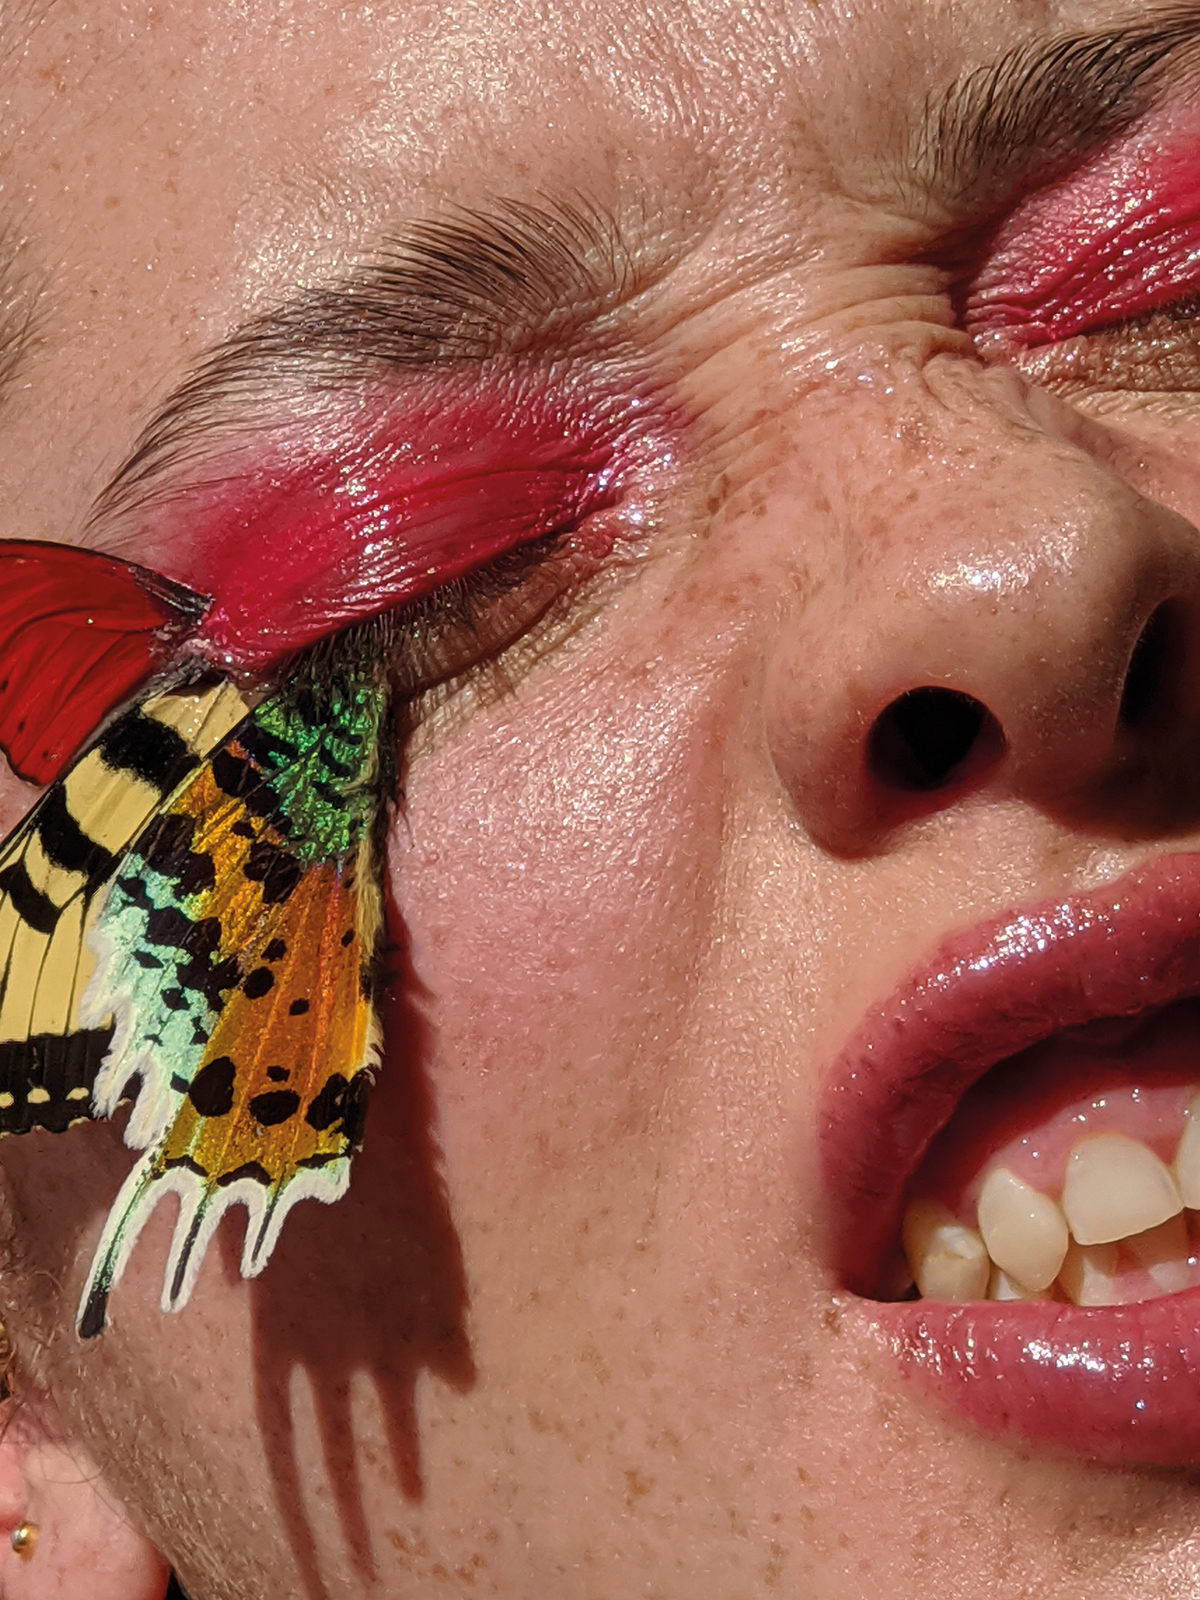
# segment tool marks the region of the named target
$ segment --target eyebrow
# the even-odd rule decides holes
[[[1071,34],[1025,42],[990,64],[972,68],[927,104],[913,142],[910,163],[917,182],[941,210],[960,224],[976,224],[995,214],[1022,190],[1054,180],[1078,162],[1129,130],[1170,91],[1200,69],[1200,6],[1190,5],[1157,11],[1151,18],[1100,32]]]
[[[385,242],[373,258],[330,283],[301,287],[282,304],[249,320],[213,349],[156,412],[94,505],[89,526],[123,521],[177,490],[178,481],[230,438],[277,424],[290,399],[301,405],[318,395],[378,381],[485,364],[505,355],[551,359],[599,343],[601,325],[647,284],[649,259],[636,253],[613,217],[591,202],[533,203],[504,200],[488,211],[461,211],[414,222]]]

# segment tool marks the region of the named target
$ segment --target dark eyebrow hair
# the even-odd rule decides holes
[[[302,287],[283,304],[252,318],[214,348],[157,411],[92,509],[91,525],[122,517],[155,501],[157,484],[168,498],[177,474],[234,436],[278,423],[282,406],[371,381],[485,363],[504,355],[546,355],[580,349],[606,316],[644,286],[644,275],[614,218],[588,202],[534,204],[507,199],[486,212],[464,210],[410,224],[382,245],[375,257],[331,282]]]
[[[956,221],[977,222],[1011,201],[1015,190],[1051,181],[1072,165],[1130,129],[1178,79],[1200,66],[1200,6],[1190,5],[1157,11],[1152,17],[1098,32],[1022,42],[995,62],[969,70],[927,106],[912,149],[912,170],[928,194]]]

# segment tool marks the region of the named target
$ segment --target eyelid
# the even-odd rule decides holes
[[[498,692],[513,687],[506,656],[517,641],[541,632],[551,613],[568,612],[577,592],[598,565],[576,546],[570,533],[548,535],[512,549],[456,581],[433,590],[389,617],[383,635],[388,674],[399,696],[412,708],[408,716],[415,722],[444,697],[442,692],[469,680],[477,690],[482,677],[490,673]]]
[[[1184,121],[1176,117],[1171,139],[1165,144],[1159,118],[1070,180],[1028,197],[996,230],[986,257],[963,297],[965,328],[980,342],[1027,350],[1146,313],[1195,291],[1200,274],[1200,183],[1197,179],[1200,117],[1193,107]]]
[[[213,504],[188,501],[194,519],[179,535],[193,554],[184,580],[215,598],[195,652],[209,663],[256,672],[342,628],[392,610],[485,564],[509,549],[571,527],[619,498],[621,477],[620,442],[613,431],[530,411],[521,417],[462,405],[442,408],[430,419],[387,415],[364,444],[361,435],[317,453],[298,449],[280,465],[267,461],[212,475],[219,485]]]

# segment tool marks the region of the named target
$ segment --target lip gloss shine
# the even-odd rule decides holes
[[[897,1232],[903,1193],[935,1133],[949,1120],[964,1092],[994,1064],[1041,1038],[1098,1017],[1129,1016],[1200,993],[1200,854],[1169,855],[1104,888],[1010,915],[955,939],[864,1022],[829,1071],[822,1104],[822,1149],[828,1187],[840,1230],[833,1246],[833,1269],[854,1290],[871,1296],[879,1263]],[[1124,1306],[1088,1308],[1052,1303],[881,1302],[847,1295],[847,1310],[867,1340],[884,1344],[909,1380],[978,1425],[1116,1463],[1170,1466],[1200,1463],[1200,1289]]]

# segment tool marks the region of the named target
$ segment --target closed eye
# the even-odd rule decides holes
[[[997,227],[960,298],[963,323],[985,358],[1018,361],[1041,382],[1057,386],[1182,392],[1200,387],[1200,347],[1193,331],[1200,286],[1200,182],[1196,152],[1200,142],[1200,108],[1185,106],[1141,129],[1068,180],[1028,197]]]

